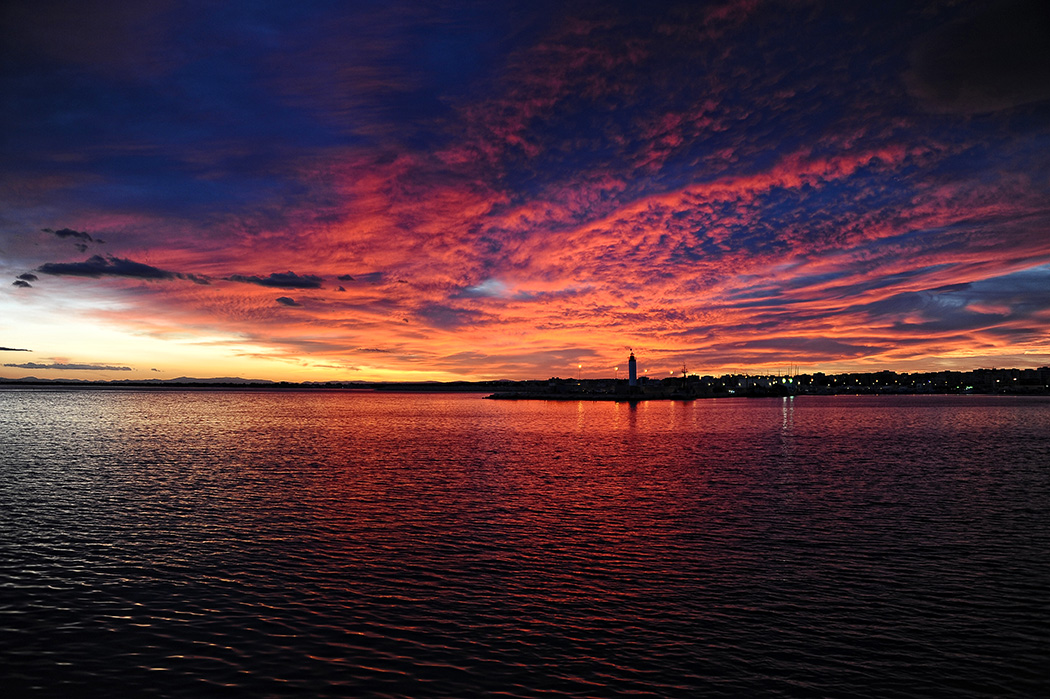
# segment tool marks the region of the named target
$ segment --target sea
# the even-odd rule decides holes
[[[1050,397],[964,396],[843,396],[638,402],[492,401],[479,394],[229,390],[112,390],[0,388],[0,691],[3,696],[314,697],[1050,697]]]

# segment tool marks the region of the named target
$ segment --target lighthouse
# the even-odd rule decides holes
[[[629,359],[628,364],[629,382],[629,386],[637,386],[637,363],[632,350]]]

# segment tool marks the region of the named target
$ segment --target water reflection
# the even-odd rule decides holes
[[[794,415],[794,396],[782,397],[782,424],[781,428],[782,434],[787,434],[793,429]]]
[[[484,401],[475,396],[136,392],[0,393],[4,515],[0,532],[8,546],[0,584],[18,602],[5,608],[0,635],[15,675],[14,694],[42,683],[69,694],[93,690],[192,695],[232,690],[270,695],[655,694],[675,696],[935,694],[950,685],[961,695],[1038,694],[1043,663],[1030,650],[1048,621],[1032,582],[1049,578],[1046,550],[1050,403],[857,399],[720,400],[636,404]]]
[[[624,415],[626,415],[626,427],[628,432],[633,434],[637,431],[638,425],[638,403],[634,402],[617,403],[617,411],[620,418],[617,424],[624,424]]]

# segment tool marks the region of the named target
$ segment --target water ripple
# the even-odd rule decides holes
[[[7,694],[283,695],[336,696],[771,696],[964,697],[1046,696],[1050,641],[1050,400],[964,397],[823,398],[626,405],[481,401],[476,396],[285,393],[1,390],[0,636]]]

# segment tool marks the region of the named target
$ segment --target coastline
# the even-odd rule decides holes
[[[601,378],[589,379],[565,379],[556,377],[544,380],[416,381],[385,382],[345,381],[303,382],[277,381],[236,377],[152,379],[84,380],[66,377],[53,379],[32,377],[12,378],[0,377],[0,387],[27,390],[117,390],[287,392],[472,393],[496,400],[519,400],[635,402],[668,400],[687,401],[703,398],[818,396],[845,395],[937,395],[941,394],[1043,396],[1050,395],[1050,366],[1036,369],[977,369],[966,372],[945,371],[907,374],[889,371],[826,375],[822,373],[783,375],[753,375],[743,374],[674,376],[662,379],[640,378],[637,386],[630,386],[626,379]]]

